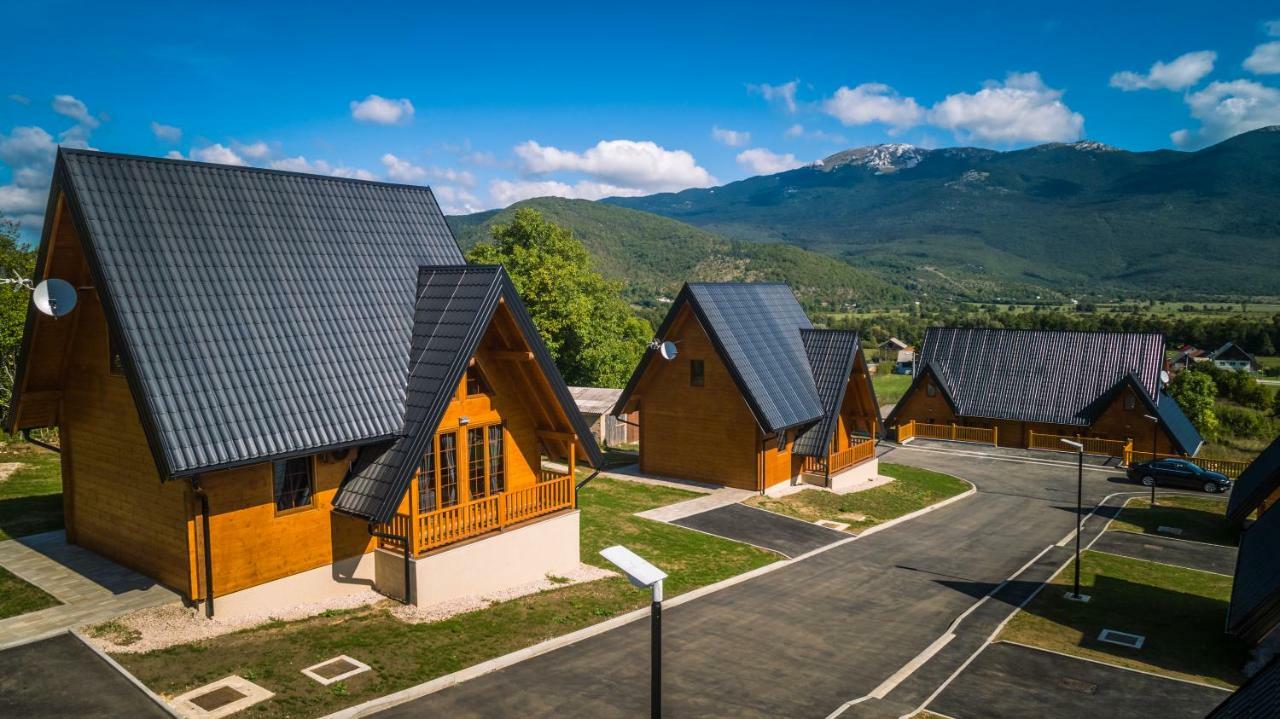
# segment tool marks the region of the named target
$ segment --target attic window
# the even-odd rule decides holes
[[[701,387],[705,385],[705,368],[703,360],[691,360],[690,365],[690,386]]]
[[[1134,410],[1136,406],[1136,398],[1132,392],[1126,392],[1124,399],[1124,409],[1128,411]]]
[[[931,382],[926,382],[925,386],[926,390],[927,397],[935,397],[937,394],[937,389],[935,385]]]
[[[476,366],[472,366],[467,369],[466,376],[466,392],[468,396],[491,395],[492,391],[482,372]]]

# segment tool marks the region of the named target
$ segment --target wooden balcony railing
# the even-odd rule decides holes
[[[1083,445],[1085,454],[1089,454],[1121,458],[1126,456],[1126,452],[1131,451],[1133,445],[1132,440],[1115,440],[1078,435],[1072,436],[1036,433],[1029,430],[1027,448],[1034,449],[1074,452],[1075,449],[1063,443],[1063,439],[1079,442]]]
[[[825,474],[829,471],[831,475],[871,459],[875,456],[875,439],[864,439],[843,450],[830,454],[825,461],[819,457],[806,457],[803,464],[802,471],[806,473],[817,474]]]
[[[382,532],[403,536],[411,527],[413,531],[413,552],[420,554],[453,543],[502,529],[537,517],[573,507],[575,491],[572,475],[543,470],[539,473],[540,481],[532,486],[505,492],[457,505],[417,515],[416,521],[411,522],[407,514],[396,514],[388,524],[382,527]],[[403,546],[398,540],[380,539],[379,547],[401,550]]]
[[[899,443],[915,437],[933,439],[990,444],[994,446],[998,445],[998,428],[990,428],[972,427],[955,424],[934,424],[922,423],[912,420],[898,426],[897,430]]]

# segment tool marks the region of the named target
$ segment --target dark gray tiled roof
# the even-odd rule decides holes
[[[1266,499],[1280,487],[1280,437],[1277,437],[1240,475],[1235,481],[1228,499],[1227,518],[1233,522],[1240,523]]]
[[[594,437],[580,413],[508,276],[500,266],[441,266],[421,268],[418,280],[403,427],[394,441],[363,448],[334,500],[335,510],[385,523],[397,509],[421,457],[492,318],[500,300],[505,301],[573,426],[590,464],[599,468],[602,459]]]
[[[827,454],[835,429],[840,407],[845,395],[849,379],[860,347],[858,333],[854,331],[807,329],[800,332],[823,411],[822,419],[803,431],[797,439],[794,448],[795,453],[809,456],[822,457]]]
[[[413,295],[420,265],[461,264],[464,260],[429,189],[228,166],[64,150],[59,155],[54,188],[65,188],[80,218],[94,277],[123,342],[127,368],[167,474],[178,474],[399,434],[404,417],[406,363],[413,324]]]
[[[1158,403],[1155,407],[1155,414],[1160,420],[1174,442],[1183,453],[1190,455],[1196,455],[1203,444],[1203,438],[1187,416],[1183,412],[1175,399],[1161,390]]]
[[[1207,715],[1205,719],[1262,719],[1280,715],[1280,656],[1275,656],[1260,670],[1230,695],[1217,707]]]
[[[1280,622],[1280,550],[1280,511],[1267,511],[1243,532],[1238,553],[1227,624],[1228,631],[1256,641]]]
[[[813,327],[789,287],[783,284],[690,284],[686,286],[696,312],[724,357],[764,431],[773,432],[819,419],[823,412],[800,332]]]
[[[1084,426],[1090,424],[1098,408],[1095,403],[1114,389],[1116,384],[1132,372],[1148,397],[1156,397],[1163,357],[1163,336],[1156,334],[986,329],[928,328],[920,357],[921,366],[928,364],[940,375],[960,415]]]

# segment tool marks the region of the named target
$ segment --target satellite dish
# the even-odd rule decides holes
[[[664,341],[659,345],[658,350],[659,353],[662,358],[669,361],[675,359],[678,353],[675,343],[668,341]]]
[[[43,281],[36,286],[33,293],[33,301],[37,310],[46,315],[56,318],[67,315],[75,308],[77,301],[77,291],[69,282],[54,278]]]
[[[1168,371],[1162,370],[1160,373],[1160,380],[1162,385],[1168,385],[1170,381],[1170,376]]]

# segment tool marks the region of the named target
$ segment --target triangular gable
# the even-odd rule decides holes
[[[860,348],[858,334],[852,331],[808,329],[800,332],[804,344],[824,413],[821,420],[803,431],[796,440],[794,452],[806,456],[823,457],[827,455],[847,388]]]
[[[421,267],[403,432],[396,440],[363,449],[334,499],[335,510],[381,523],[388,521],[398,507],[427,444],[435,432],[468,365],[495,316],[501,302],[506,305],[561,408],[576,433],[578,446],[590,465],[600,467],[603,458],[587,424],[575,406],[570,393],[509,278],[500,266]]]
[[[938,368],[931,364],[925,363],[919,367],[911,383],[896,404],[888,417],[884,422],[885,427],[895,426],[898,414],[906,403],[907,399],[915,393],[926,376],[933,378],[948,406],[955,415],[962,416],[963,414],[956,402],[948,383],[943,377]]]
[[[1228,498],[1227,519],[1239,525],[1269,497],[1280,490],[1280,437],[1278,437],[1249,464],[1236,480]]]

